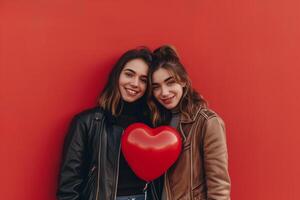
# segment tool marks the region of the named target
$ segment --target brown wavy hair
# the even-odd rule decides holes
[[[179,112],[187,118],[191,119],[194,111],[200,106],[207,107],[207,103],[205,99],[194,89],[192,87],[191,81],[185,68],[181,62],[178,54],[176,50],[173,46],[169,45],[163,45],[153,51],[153,59],[152,66],[149,73],[149,83],[150,87],[148,87],[148,98],[147,102],[149,107],[152,114],[152,122],[154,126],[163,124],[167,124],[170,119],[171,115],[170,110],[165,109],[155,98],[152,94],[152,76],[154,72],[161,68],[163,68],[170,72],[170,74],[174,77],[176,82],[183,83],[183,94],[178,106]]]
[[[149,67],[150,70],[150,68],[152,60],[152,54],[150,50],[146,47],[140,47],[135,49],[129,50],[122,55],[118,60],[114,66],[111,71],[107,82],[98,98],[98,104],[103,110],[112,114],[112,116],[117,116],[121,114],[123,107],[123,103],[121,95],[119,89],[118,84],[119,86],[119,78],[122,71],[127,62],[134,59],[141,59],[145,61]],[[145,94],[142,98],[144,98]]]

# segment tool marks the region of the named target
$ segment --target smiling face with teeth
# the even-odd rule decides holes
[[[184,83],[181,83],[177,81],[170,71],[164,68],[160,68],[153,72],[152,77],[152,87],[153,95],[157,100],[160,104],[162,104],[165,108],[170,110],[176,107],[179,103],[183,95],[183,91]]]
[[[146,62],[142,59],[136,58],[138,59],[133,59],[127,62],[123,68],[120,75],[119,80],[119,89],[122,99],[127,102],[134,102],[142,97],[145,93],[147,86],[147,79],[148,71],[149,67]]]

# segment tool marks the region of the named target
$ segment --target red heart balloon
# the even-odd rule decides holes
[[[169,126],[161,126],[153,129],[144,124],[140,123],[135,123],[127,127],[122,137],[121,142],[121,146],[123,154],[129,165],[136,175],[142,179],[146,181],[150,181],[162,175],[177,159],[181,151],[182,142],[181,141],[181,137],[177,130]]]

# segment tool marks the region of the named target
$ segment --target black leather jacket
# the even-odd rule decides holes
[[[116,200],[118,177],[120,150],[120,141],[123,129],[113,124],[110,115],[99,108],[95,108],[83,112],[75,116],[72,122],[67,136],[65,142],[60,174],[57,194],[58,200]],[[161,193],[155,189],[153,181],[148,190],[148,199],[157,200],[161,198],[157,195]]]

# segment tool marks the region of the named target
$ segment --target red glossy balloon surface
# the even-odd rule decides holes
[[[146,181],[150,181],[162,175],[177,159],[181,151],[182,142],[181,141],[181,137],[177,130],[169,126],[161,126],[153,129],[142,123],[134,123],[127,128],[122,136],[121,146],[123,154],[129,165],[138,177]]]

